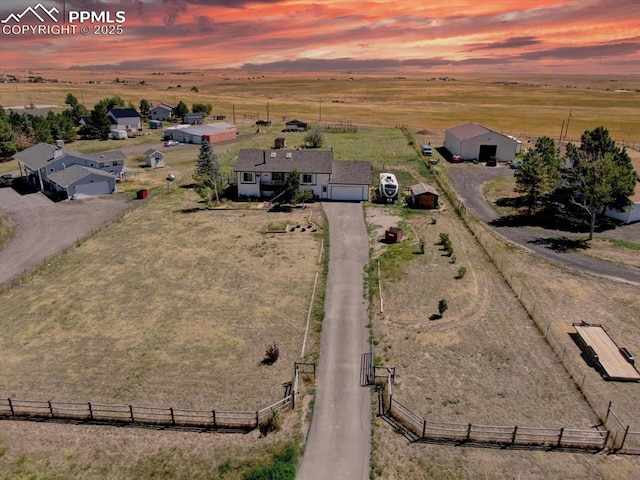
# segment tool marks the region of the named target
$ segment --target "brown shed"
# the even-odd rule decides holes
[[[286,148],[287,144],[286,143],[286,138],[284,137],[279,137],[274,140],[274,148],[277,149],[282,149]]]
[[[438,201],[439,195],[435,188],[429,185],[423,183],[419,183],[410,187],[410,192],[408,200],[409,207],[417,208],[432,209],[438,207]]]

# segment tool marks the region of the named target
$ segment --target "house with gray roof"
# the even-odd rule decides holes
[[[175,106],[171,104],[165,103],[164,102],[154,106],[150,110],[150,119],[152,120],[163,121],[168,119],[172,116]]]
[[[113,188],[107,188],[104,184],[100,194],[115,192],[115,179],[120,176],[124,169],[126,155],[120,151],[111,151],[89,154],[82,154],[65,149],[61,141],[57,146],[44,143],[40,143],[17,153],[13,156],[17,161],[22,174],[37,188],[43,192],[59,192],[61,187],[67,186],[66,177],[55,176],[57,173],[67,169],[72,166],[79,166],[99,171],[113,178]],[[74,182],[94,183],[97,179],[85,177],[74,179]],[[88,189],[82,194],[87,194],[93,189]],[[99,190],[94,188],[93,192]]]
[[[332,152],[323,150],[243,149],[238,154],[235,170],[239,197],[269,198],[277,195],[284,187],[288,177],[293,170],[300,172],[300,190],[311,192],[314,198],[322,200],[365,201],[369,199],[369,192],[372,182],[372,167],[370,162],[358,161],[335,161]]]
[[[212,144],[214,144],[236,139],[237,131],[236,126],[225,122],[216,122],[211,124],[197,125],[190,125],[186,124],[164,129],[163,134],[165,140],[174,140],[182,143],[201,144],[205,140]]]

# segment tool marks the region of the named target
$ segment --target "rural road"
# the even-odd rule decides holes
[[[368,260],[369,245],[362,203],[330,203],[324,202],[323,206],[330,228],[330,252],[325,304],[325,314],[321,339],[318,380],[316,389],[314,410],[302,463],[297,476],[298,480],[326,480],[331,479],[352,480],[369,479],[371,446],[371,399],[368,387],[360,387],[360,358],[367,348],[368,303],[364,297],[363,270]]]
[[[130,206],[124,195],[112,195],[73,201],[53,202],[40,192],[35,193],[21,194],[12,188],[0,188],[0,209],[16,228],[14,234],[5,247],[0,250],[0,284],[6,283],[28,270],[41,264],[45,259],[58,253],[83,238],[91,231],[105,224]]]
[[[451,164],[449,176],[449,182],[466,207],[470,211],[481,221],[510,241],[521,245],[529,250],[554,263],[590,274],[620,280],[627,282],[640,284],[640,269],[611,263],[577,253],[550,248],[550,240],[570,235],[568,232],[531,227],[494,226],[490,223],[500,217],[483,196],[483,188],[485,183],[499,176],[513,175],[513,170],[503,167],[492,168],[481,165]],[[640,224],[627,225],[608,231],[597,234],[597,236],[629,240],[640,242]]]

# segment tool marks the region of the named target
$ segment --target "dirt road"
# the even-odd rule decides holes
[[[548,240],[561,237],[568,236],[567,232],[530,227],[491,226],[491,222],[500,217],[483,196],[483,187],[485,183],[499,176],[512,175],[514,171],[504,167],[490,168],[479,165],[452,164],[449,176],[450,183],[467,208],[481,221],[485,223],[507,239],[519,244],[529,250],[554,263],[594,275],[640,284],[640,269],[615,264],[577,253],[550,248],[553,244]],[[640,242],[640,224],[619,227],[615,230],[599,233],[600,237],[619,238]]]
[[[362,203],[322,203],[330,226],[330,256],[319,364],[319,372],[315,400],[314,411],[302,464],[297,478],[301,480],[354,479],[369,479],[371,446],[371,401],[368,387],[360,387],[360,358],[367,348],[368,305],[363,292],[363,269],[368,260],[369,245]]]
[[[41,193],[21,194],[11,188],[0,188],[0,209],[16,227],[14,234],[4,249],[0,250],[0,284],[6,283],[28,270],[39,265],[47,258],[58,253],[115,217],[129,206],[125,196],[118,194],[72,201],[54,203]]]

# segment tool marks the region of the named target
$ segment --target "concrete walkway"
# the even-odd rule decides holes
[[[371,446],[371,400],[369,388],[360,386],[360,356],[367,350],[368,332],[368,304],[364,296],[363,269],[369,258],[369,247],[362,203],[323,203],[330,230],[330,254],[325,305],[325,315],[321,340],[318,380],[316,389],[314,411],[302,464],[297,479],[302,480],[324,480],[331,479],[352,480],[369,479]]]

